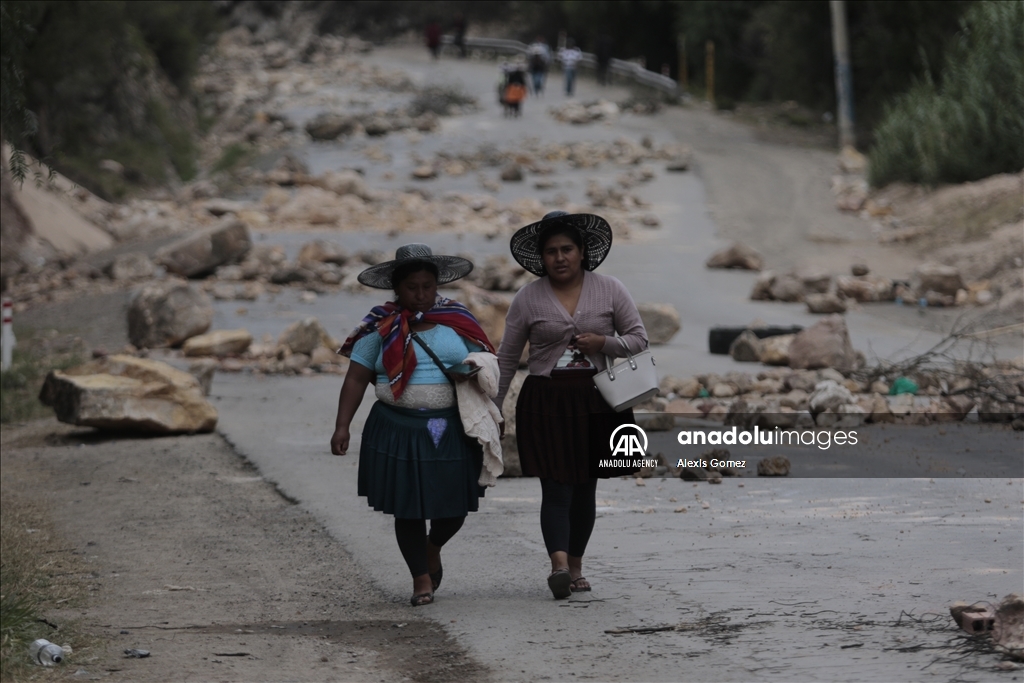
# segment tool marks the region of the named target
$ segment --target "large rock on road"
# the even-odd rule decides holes
[[[199,381],[192,375],[157,361],[122,355],[115,355],[63,371],[51,371],[45,381],[39,398],[42,403],[52,407],[61,422],[109,430],[163,434],[213,432],[218,417],[216,409],[205,398]]]
[[[241,261],[252,246],[252,242],[247,225],[236,218],[228,218],[217,225],[207,229],[201,230],[158,250],[154,259],[172,273],[186,277],[198,277],[211,274],[220,266],[229,263]]]
[[[155,348],[179,345],[187,339],[206,332],[212,324],[213,314],[212,304],[206,294],[192,288],[187,282],[150,282],[134,292],[130,301],[127,315],[129,341],[138,348]]]

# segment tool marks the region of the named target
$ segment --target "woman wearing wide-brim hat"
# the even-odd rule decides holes
[[[477,511],[479,497],[483,495],[482,449],[465,436],[454,386],[440,366],[493,363],[493,346],[473,315],[463,304],[438,295],[437,288],[467,275],[474,267],[467,259],[433,254],[427,245],[415,244],[398,248],[395,259],[364,270],[357,279],[366,286],[394,291],[396,299],[374,307],[343,345],[341,353],[352,359],[341,390],[331,449],[334,455],[346,455],[350,441],[350,424],[369,383],[374,382],[376,399],[362,431],[357,491],[376,510],[395,515],[395,536],[414,581],[412,606],[430,604],[443,576],[439,549],[460,529],[469,511]],[[431,520],[429,536],[425,522]]]
[[[634,422],[631,410],[616,413],[601,396],[593,381],[594,374],[606,368],[605,357],[625,357],[624,344],[634,355],[647,347],[647,334],[631,295],[618,279],[593,272],[611,251],[612,231],[607,221],[599,216],[556,211],[517,231],[511,239],[510,249],[517,262],[540,279],[522,288],[512,300],[498,356],[501,377],[496,402],[501,406],[527,341],[529,345],[529,375],[522,386],[516,408],[516,437],[524,476],[539,476],[542,485],[541,530],[552,565],[547,585],[557,599],[592,588],[582,572],[582,558],[594,526],[597,479],[591,469],[590,439],[596,434],[610,434],[617,426]]]

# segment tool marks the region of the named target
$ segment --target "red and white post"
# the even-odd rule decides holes
[[[16,343],[12,322],[13,316],[13,306],[11,300],[5,297],[2,303],[2,309],[3,313],[2,322],[2,334],[0,334],[0,344],[2,347],[2,370],[6,371],[11,367],[13,350]]]

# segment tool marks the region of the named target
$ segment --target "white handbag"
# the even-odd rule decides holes
[[[612,358],[605,356],[607,369],[594,375],[594,382],[605,401],[617,412],[628,409],[653,397],[658,391],[658,380],[653,356],[649,348],[635,355],[631,354],[620,336],[619,341],[628,356],[612,366]]]

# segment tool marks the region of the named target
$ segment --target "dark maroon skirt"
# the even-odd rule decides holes
[[[593,381],[594,371],[556,371],[551,378],[531,375],[527,377],[520,392],[516,408],[516,432],[519,455],[524,476],[534,476],[566,483],[582,483],[592,478],[591,462],[602,455],[591,447],[591,439],[599,439],[605,445],[616,427],[634,422],[633,410],[615,412],[601,396]]]

